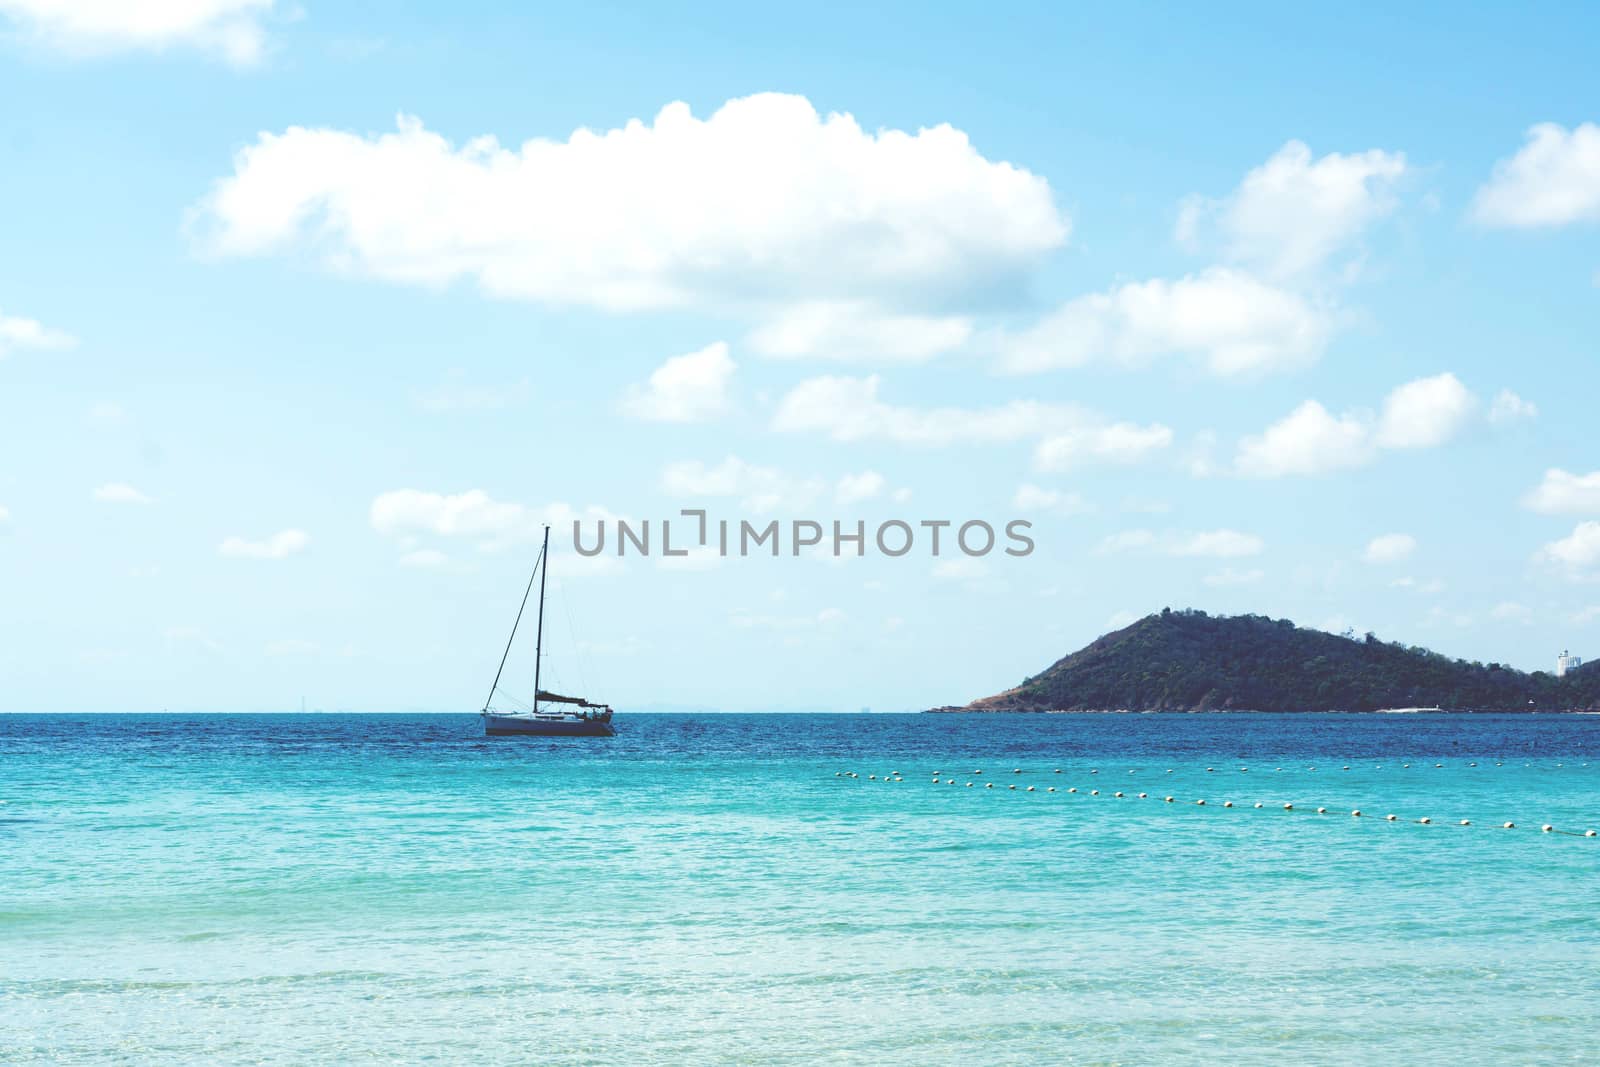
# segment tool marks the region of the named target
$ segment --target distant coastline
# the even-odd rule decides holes
[[[1379,640],[1375,635],[1337,635],[1258,615],[1212,616],[1200,611],[1167,609],[1102,637],[1014,687],[963,705],[946,705],[927,709],[932,713],[1192,713],[1196,712],[1279,713],[1338,712],[1370,714],[1579,713],[1600,710],[1600,664],[1592,662],[1557,674],[1521,671],[1503,664],[1454,660],[1422,647]]]

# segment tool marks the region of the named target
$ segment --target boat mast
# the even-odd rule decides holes
[[[545,555],[548,547],[548,527],[545,527],[545,545],[539,555],[522,599],[509,637],[483,710],[486,714],[490,707],[512,645],[532,587],[534,577],[541,572],[541,566],[546,565]],[[541,632],[542,624],[543,587],[541,583]],[[537,708],[537,691],[535,697],[535,708]]]
[[[540,693],[539,684],[542,661],[542,627],[545,599],[545,582],[548,572],[548,554],[549,526],[545,525],[544,530],[543,546],[540,554],[544,564],[540,572],[540,595],[536,641],[534,711],[537,712]]]

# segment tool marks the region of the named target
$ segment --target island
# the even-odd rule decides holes
[[[1012,688],[964,705],[929,709],[934,712],[1209,711],[1264,711],[1283,712],[1420,710],[1495,712],[1568,712],[1600,709],[1600,664],[1591,662],[1560,677],[1544,671],[1529,673],[1501,664],[1451,659],[1428,649],[1380,640],[1375,635],[1335,634],[1257,615],[1213,616],[1202,611],[1166,609],[1100,638]]]

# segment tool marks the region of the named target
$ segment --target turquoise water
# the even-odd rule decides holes
[[[709,1063],[912,1062],[1195,1064],[1595,1063],[1600,1057],[1600,840],[1571,835],[1600,825],[1600,718],[1544,716],[621,716],[615,740],[483,739],[470,716],[0,716],[0,1063]]]

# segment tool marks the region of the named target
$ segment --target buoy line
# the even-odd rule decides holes
[[[1396,823],[1403,821],[1411,825],[1430,826],[1437,825],[1471,829],[1476,828],[1515,830],[1520,828],[1518,823],[1508,820],[1496,826],[1492,824],[1478,824],[1466,818],[1444,823],[1436,823],[1430,815],[1402,820],[1395,812],[1383,815],[1383,822]],[[1539,833],[1588,839],[1600,839],[1600,832],[1594,829],[1576,830],[1558,828],[1546,822],[1535,827]],[[884,775],[868,774],[866,780],[888,783],[902,783],[906,780],[901,771],[895,771]],[[946,776],[943,771],[935,771],[930,784],[960,785],[955,777]],[[1075,786],[1066,788],[1063,795],[1101,796],[1100,789],[1090,789],[1085,793]],[[840,779],[861,780],[859,772],[839,770],[833,776]],[[1036,786],[1026,785],[1020,791],[1016,783],[1007,783],[1007,792],[1035,793]],[[1297,809],[1293,801],[1282,802],[1282,810],[1292,814],[1305,809]],[[1209,805],[1207,798],[1194,798],[1191,806],[1204,807]],[[1314,808],[1315,815],[1328,815],[1330,810],[1326,805]],[[1161,799],[1167,804],[1175,804],[1179,799],[1174,795],[1164,795]],[[1363,810],[1356,808],[1349,812],[1351,818],[1364,818]],[[1232,809],[1236,806],[1232,800],[1225,800],[1219,806],[1225,809]],[[1128,794],[1118,791],[1113,794],[1113,799],[1126,799]],[[1141,800],[1150,798],[1147,792],[1138,792],[1135,798]],[[1059,792],[1054,785],[1043,791],[1051,795]],[[1252,808],[1259,810],[1264,808],[1264,802],[1255,801]],[[995,782],[984,782],[985,789],[995,789]],[[1011,772],[1017,776],[1025,773],[1023,768],[1016,768]],[[965,788],[973,788],[977,783],[966,779]],[[971,772],[974,777],[983,775],[982,769],[975,769]],[[1063,774],[1062,769],[1055,769],[1050,773]],[[1091,769],[1089,774],[1098,774],[1098,769]],[[1239,767],[1240,772],[1245,772],[1247,767]],[[1207,767],[1206,772],[1213,772],[1213,768]],[[1170,767],[1166,774],[1175,773]]]

